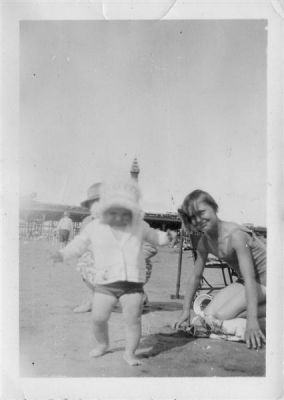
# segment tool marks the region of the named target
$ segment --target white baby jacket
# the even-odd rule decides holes
[[[71,242],[63,249],[59,252],[63,255],[64,261],[72,257],[82,255],[89,245],[90,245],[96,260],[96,283],[101,284],[111,283],[117,281],[127,281],[144,283],[146,278],[145,261],[142,249],[143,240],[154,245],[164,245],[169,242],[168,233],[151,228],[144,220],[130,228],[129,231],[123,232],[119,240],[114,235],[112,228],[108,225],[103,223],[98,220],[94,220],[88,224],[84,230]]]

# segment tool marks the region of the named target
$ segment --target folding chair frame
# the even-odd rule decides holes
[[[213,291],[222,289],[232,283],[233,283],[232,271],[228,264],[218,260],[219,261],[217,261],[213,263],[206,263],[205,268],[209,269],[213,269],[213,268],[221,270],[223,279],[224,285],[213,286],[205,277],[204,274],[202,277],[201,284],[197,290],[198,291],[205,291],[209,294]],[[227,270],[229,283],[227,281],[225,270]]]
[[[208,261],[206,263],[205,268],[211,269],[215,268],[217,269],[221,269],[224,285],[213,286],[203,275],[202,277],[201,284],[197,290],[197,294],[200,291],[207,291],[208,295],[213,291],[222,289],[229,285],[226,278],[225,269],[228,273],[229,284],[233,283],[232,271],[228,264],[223,262],[216,258],[216,262]],[[182,228],[180,238],[180,243],[178,263],[177,279],[176,286],[176,291],[175,295],[171,295],[171,299],[183,299],[184,296],[180,296],[180,283],[181,277],[182,261],[184,238],[186,237],[185,233]],[[196,250],[198,242],[201,236],[197,234],[189,235],[189,238],[191,245],[188,250],[192,251],[194,262],[197,258],[197,254]]]

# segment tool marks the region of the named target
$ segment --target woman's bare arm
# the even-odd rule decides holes
[[[194,266],[190,272],[189,277],[187,283],[186,290],[183,307],[183,311],[177,322],[175,324],[176,329],[184,322],[189,318],[192,300],[195,294],[200,282],[203,272],[206,261],[207,260],[208,252],[205,247],[201,237],[197,250],[197,258],[194,264]]]

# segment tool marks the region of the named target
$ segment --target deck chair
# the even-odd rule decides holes
[[[205,271],[202,277],[201,283],[198,289],[198,291],[206,291],[208,295],[209,294],[213,291],[215,290],[219,290],[232,283],[233,283],[233,273],[231,269],[228,264],[213,256],[214,255],[209,255],[208,259],[205,266]],[[210,282],[209,278],[205,277],[206,271],[206,270],[210,270],[215,269],[220,271],[221,273],[221,283],[218,283],[220,284]]]
[[[220,290],[229,284],[233,283],[233,276],[234,274],[229,265],[216,257],[210,254],[206,263],[203,276],[202,277],[199,288],[197,290],[197,295],[200,291],[204,291],[208,294],[216,290]],[[192,233],[188,236],[182,229],[180,236],[180,244],[178,266],[177,278],[176,287],[176,291],[175,295],[171,295],[171,298],[184,298],[179,293],[180,289],[180,285],[182,264],[182,256],[185,249],[191,251],[193,256],[194,262],[197,257],[197,248],[198,242],[201,236],[201,233]],[[212,270],[215,269],[221,272],[220,279],[221,283],[216,284],[216,283],[211,282],[209,277],[207,276],[206,271]]]
[[[215,290],[219,290],[223,288],[229,284],[233,283],[233,277],[234,273],[228,264],[211,254],[209,254],[205,267],[204,273],[201,282],[200,286],[197,291],[205,291],[209,294]],[[214,269],[219,270],[221,274],[221,283],[219,284],[214,283],[210,282],[209,278],[205,278],[206,270],[211,270]],[[192,233],[188,236],[191,243],[192,250],[194,261],[197,257],[197,253],[196,251],[197,247],[201,234],[199,233]]]

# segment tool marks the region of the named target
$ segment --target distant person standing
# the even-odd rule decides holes
[[[59,242],[62,247],[66,246],[69,240],[73,238],[73,223],[71,218],[70,217],[70,213],[67,211],[65,211],[63,216],[59,221],[56,230],[58,237]]]

